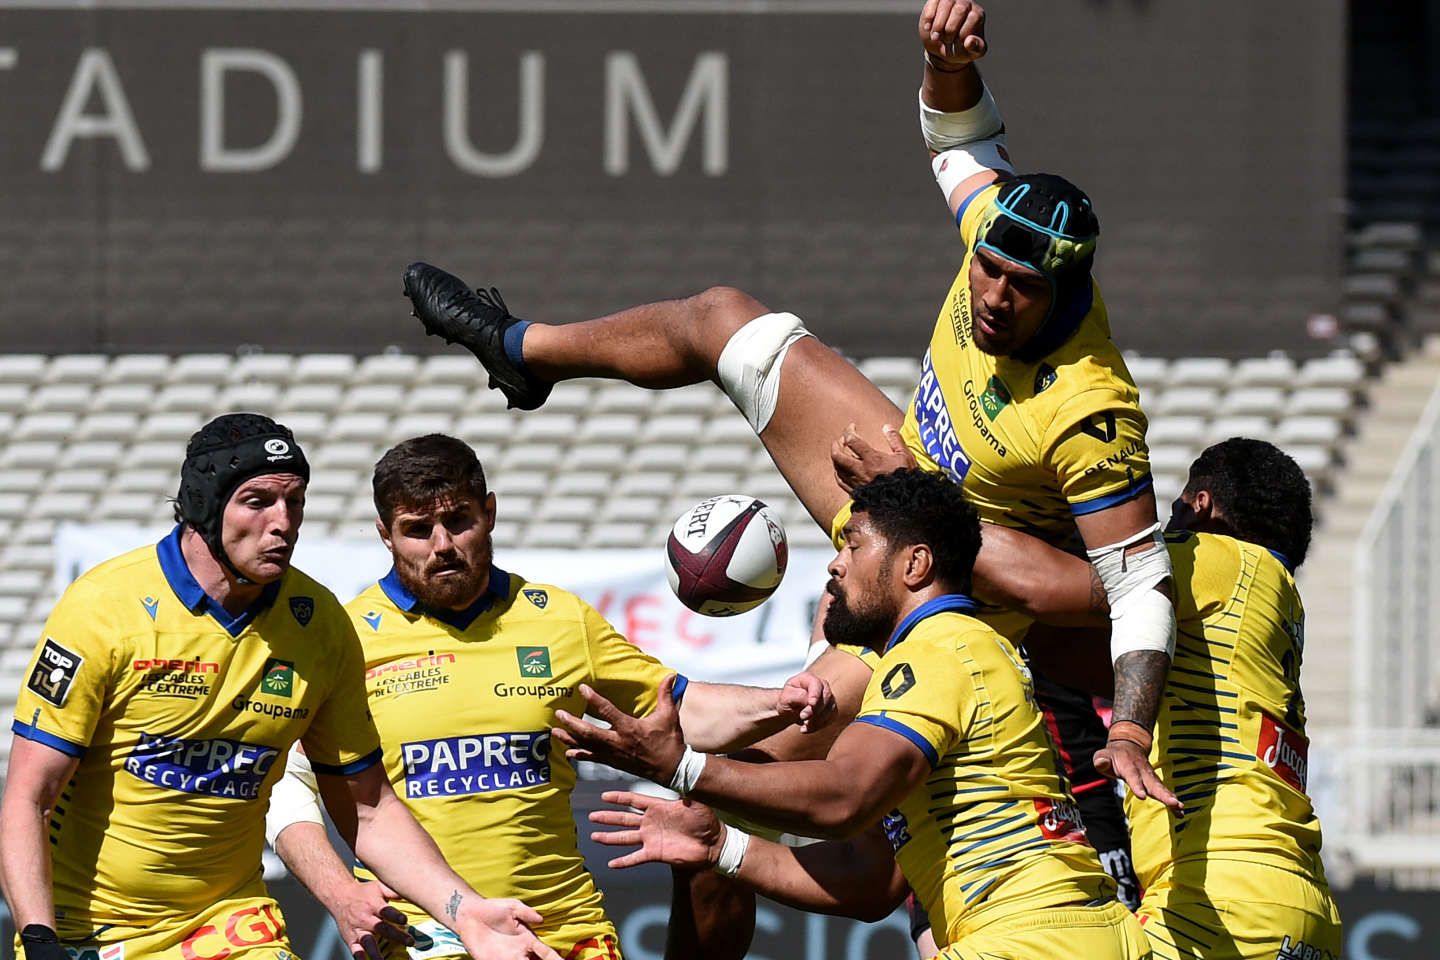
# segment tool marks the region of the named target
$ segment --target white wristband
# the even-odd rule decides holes
[[[670,783],[669,787],[683,797],[688,795],[694,788],[706,764],[707,754],[696,752],[687,744]]]
[[[751,835],[732,825],[727,824],[721,848],[713,871],[723,876],[733,878],[738,874],[751,839]]]
[[[986,87],[979,101],[966,111],[950,112],[938,110],[925,103],[922,92],[918,97],[921,129],[925,142],[930,149],[939,153],[967,144],[997,136],[1004,132],[1004,122],[992,95]]]

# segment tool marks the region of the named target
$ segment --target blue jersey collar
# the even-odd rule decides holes
[[[1278,561],[1279,561],[1286,570],[1293,575],[1295,572],[1295,567],[1288,557],[1279,551],[1271,548],[1266,548],[1269,553]]]
[[[492,564],[487,588],[476,601],[464,609],[458,611],[425,607],[403,584],[394,567],[378,582],[382,591],[396,607],[405,612],[413,612],[425,615],[462,630],[467,628],[477,618],[492,607],[496,600],[507,598],[510,591],[510,575],[497,566]]]
[[[283,577],[265,586],[257,600],[239,614],[232,614],[217,600],[207,594],[188,567],[181,548],[183,524],[177,524],[170,534],[160,541],[156,547],[159,564],[171,590],[186,608],[196,615],[208,615],[218,622],[232,636],[238,636],[250,623],[271,606],[278,595]]]
[[[885,653],[907,637],[910,631],[923,620],[940,613],[951,612],[969,613],[979,608],[979,604],[969,596],[962,594],[946,594],[927,601],[910,612],[900,623],[892,635],[885,648]]]

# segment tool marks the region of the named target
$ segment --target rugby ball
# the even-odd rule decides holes
[[[780,584],[786,568],[788,549],[786,534],[780,520],[763,501],[737,494],[709,497],[682,513],[675,523],[667,541],[667,577],[672,590],[685,606],[702,615],[721,617],[747,612],[767,599]]]

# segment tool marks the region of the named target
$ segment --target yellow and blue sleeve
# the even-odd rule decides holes
[[[588,604],[578,601],[581,606],[584,635],[595,689],[625,712],[635,716],[647,715],[655,707],[659,685],[666,675],[677,672],[634,645]],[[689,679],[678,673],[672,692],[672,698],[677,704],[682,699]]]
[[[1103,391],[1092,391],[1061,409],[1069,415],[1060,419],[1061,426],[1054,430],[1057,438],[1046,451],[1046,464],[1056,477],[1061,493],[1069,503],[1072,514],[1082,516],[1123,503],[1152,488],[1152,480],[1145,437],[1146,419],[1137,407]]]
[[[922,752],[934,768],[964,734],[961,723],[969,711],[970,701],[962,676],[965,672],[958,661],[944,663],[933,651],[915,643],[913,636],[882,657],[868,686],[855,722],[877,726],[904,738]]]
[[[380,739],[369,710],[365,682],[365,663],[362,648],[349,617],[337,607],[334,612],[336,649],[332,686],[302,738],[306,755],[317,773],[346,776],[361,772],[382,759]]]
[[[120,631],[105,617],[108,607],[94,587],[82,579],[70,586],[52,611],[26,670],[16,703],[13,733],[76,758],[83,756],[106,704],[113,681],[116,636]]]

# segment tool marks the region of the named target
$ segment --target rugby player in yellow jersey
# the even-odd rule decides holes
[[[856,717],[822,760],[750,764],[696,752],[668,704],[639,721],[587,689],[590,711],[613,726],[604,730],[561,710],[555,733],[574,757],[592,757],[661,783],[676,784],[682,794],[794,833],[851,841],[880,826],[893,847],[893,859],[875,856],[874,839],[794,849],[750,839],[739,828],[727,827],[717,855],[718,867],[786,903],[837,913],[865,900],[864,916],[882,915],[900,901],[907,881],[934,919],[944,958],[1027,958],[1063,955],[1105,960],[1150,956],[1135,918],[1114,897],[1116,888],[1087,840],[1034,697],[1028,670],[1013,645],[980,618],[968,591],[981,533],[976,514],[958,486],[933,473],[904,469],[857,488],[839,553],[831,563],[825,633],[832,641],[864,644],[882,654]],[[635,827],[634,818],[598,812],[599,821]],[[665,842],[624,863],[665,857]]]
[[[554,382],[575,377],[609,377],[656,389],[709,380],[719,385],[744,415],[811,516],[832,536],[842,523],[848,494],[835,483],[831,444],[852,423],[857,436],[879,444],[883,424],[901,424],[920,464],[960,481],[983,521],[1038,533],[1049,541],[1090,551],[1114,605],[1115,722],[1106,732],[1086,698],[1037,676],[1037,692],[1063,738],[1061,752],[1098,841],[1109,841],[1106,863],[1131,880],[1121,811],[1102,774],[1118,774],[1137,795],[1175,801],[1147,764],[1148,745],[1174,637],[1174,610],[1168,599],[1169,557],[1160,541],[1138,393],[1110,334],[1106,309],[1090,273],[1099,225],[1086,194],[1058,176],[1014,175],[999,112],[973,63],[986,52],[984,9],[969,0],[926,0],[918,23],[925,61],[920,97],[921,122],[936,178],[960,229],[959,269],[938,314],[919,385],[906,413],[790,313],[776,312],[741,290],[719,286],[688,298],[652,303],[576,324],[529,323],[511,316],[497,290],[477,290],[430,264],[411,264],[403,287],[427,331],[472,350],[512,406],[530,410],[543,404]],[[1018,645],[1029,625],[1028,596],[997,591],[984,572],[1004,556],[984,548],[975,572],[978,597],[1018,612],[987,611],[986,618]],[[841,651],[824,655],[812,668],[838,688],[862,688],[865,668]],[[728,916],[716,925],[719,931],[743,929]],[[906,318],[876,317],[878,323],[910,323]]]
[[[1308,743],[1299,677],[1304,649],[1304,609],[1292,575],[1308,552],[1312,523],[1309,484],[1295,461],[1267,442],[1235,437],[1206,449],[1192,464],[1186,486],[1173,508],[1166,538],[1176,574],[1178,642],[1157,725],[1154,764],[1185,802],[1186,816],[1175,820],[1153,805],[1127,800],[1135,864],[1145,892],[1138,914],[1158,959],[1270,960],[1298,957],[1338,960],[1342,949],[1341,921],[1322,868],[1320,826],[1306,789]],[[1004,531],[1004,547],[1020,566],[1056,585],[1055,595],[1036,594],[1051,616],[1083,614],[1066,596],[1090,578],[1085,563],[1023,535]],[[1031,651],[1039,663],[1055,657],[1068,672],[1103,677],[1106,668],[1098,646],[1089,665],[1076,660],[1077,645],[1043,643]]]
[[[395,889],[443,918],[477,956],[556,958],[526,927],[542,917],[515,900],[481,898],[452,871],[385,779],[378,737],[366,707],[362,653],[350,620],[328,590],[289,564],[302,521],[309,467],[291,431],[258,414],[228,414],[208,423],[191,438],[182,468],[174,531],[157,545],[134,550],[88,571],[66,590],[47,623],[17,702],[6,792],[0,810],[0,876],[27,960],[68,960],[82,950],[130,960],[288,960],[292,955],[281,914],[261,880],[265,807],[289,747],[302,742],[314,762],[330,809],[360,854]]]
[[[829,532],[843,522],[848,495],[836,482],[831,443],[851,424],[874,444],[885,424],[906,423],[905,436],[923,468],[943,471],[960,484],[984,521],[1034,532],[1057,544],[1084,543],[1112,600],[1114,658],[1117,662],[1116,719],[1098,762],[1122,777],[1138,795],[1173,800],[1147,764],[1150,731],[1174,638],[1174,610],[1167,596],[1170,567],[1157,522],[1138,393],[1109,334],[1107,314],[1090,272],[1099,224],[1084,193],[1062,178],[1041,174],[1014,177],[998,110],[973,64],[986,50],[983,9],[969,0],[926,0],[919,23],[925,54],[920,117],[936,175],[961,231],[961,266],[937,319],[921,382],[906,414],[790,313],[776,313],[739,289],[717,287],[686,299],[653,303],[571,325],[532,323],[514,318],[495,289],[471,291],[463,281],[431,265],[416,262],[405,271],[405,290],[427,331],[471,349],[512,406],[530,410],[542,404],[555,381],[578,377],[615,377],[655,390],[708,380],[717,383],[744,414],[810,515]],[[996,616],[997,628],[1018,643],[1027,627],[1027,597],[990,590],[984,568],[1006,559],[985,550],[976,569],[980,596],[1020,612]]]
[[[568,960],[619,960],[616,933],[578,849],[569,799],[577,776],[568,758],[550,748],[550,727],[555,709],[584,713],[581,684],[603,691],[630,712],[649,713],[670,670],[617,633],[593,608],[568,591],[506,572],[494,564],[491,536],[498,506],[474,451],[458,438],[432,434],[399,443],[377,462],[373,481],[378,532],[393,558],[393,570],[347,605],[364,647],[369,704],[386,753],[386,769],[393,786],[460,874],[489,893],[522,898],[545,917],[534,932]],[[670,691],[692,741],[704,749],[731,750],[792,724],[820,724],[833,708],[825,683],[803,672],[779,690],[681,681]],[[376,886],[351,880],[329,846],[312,799],[272,803],[269,828],[280,856],[338,919],[355,916],[354,902],[376,904]],[[402,901],[396,905],[410,917],[413,960],[464,955],[465,947],[420,907]]]

